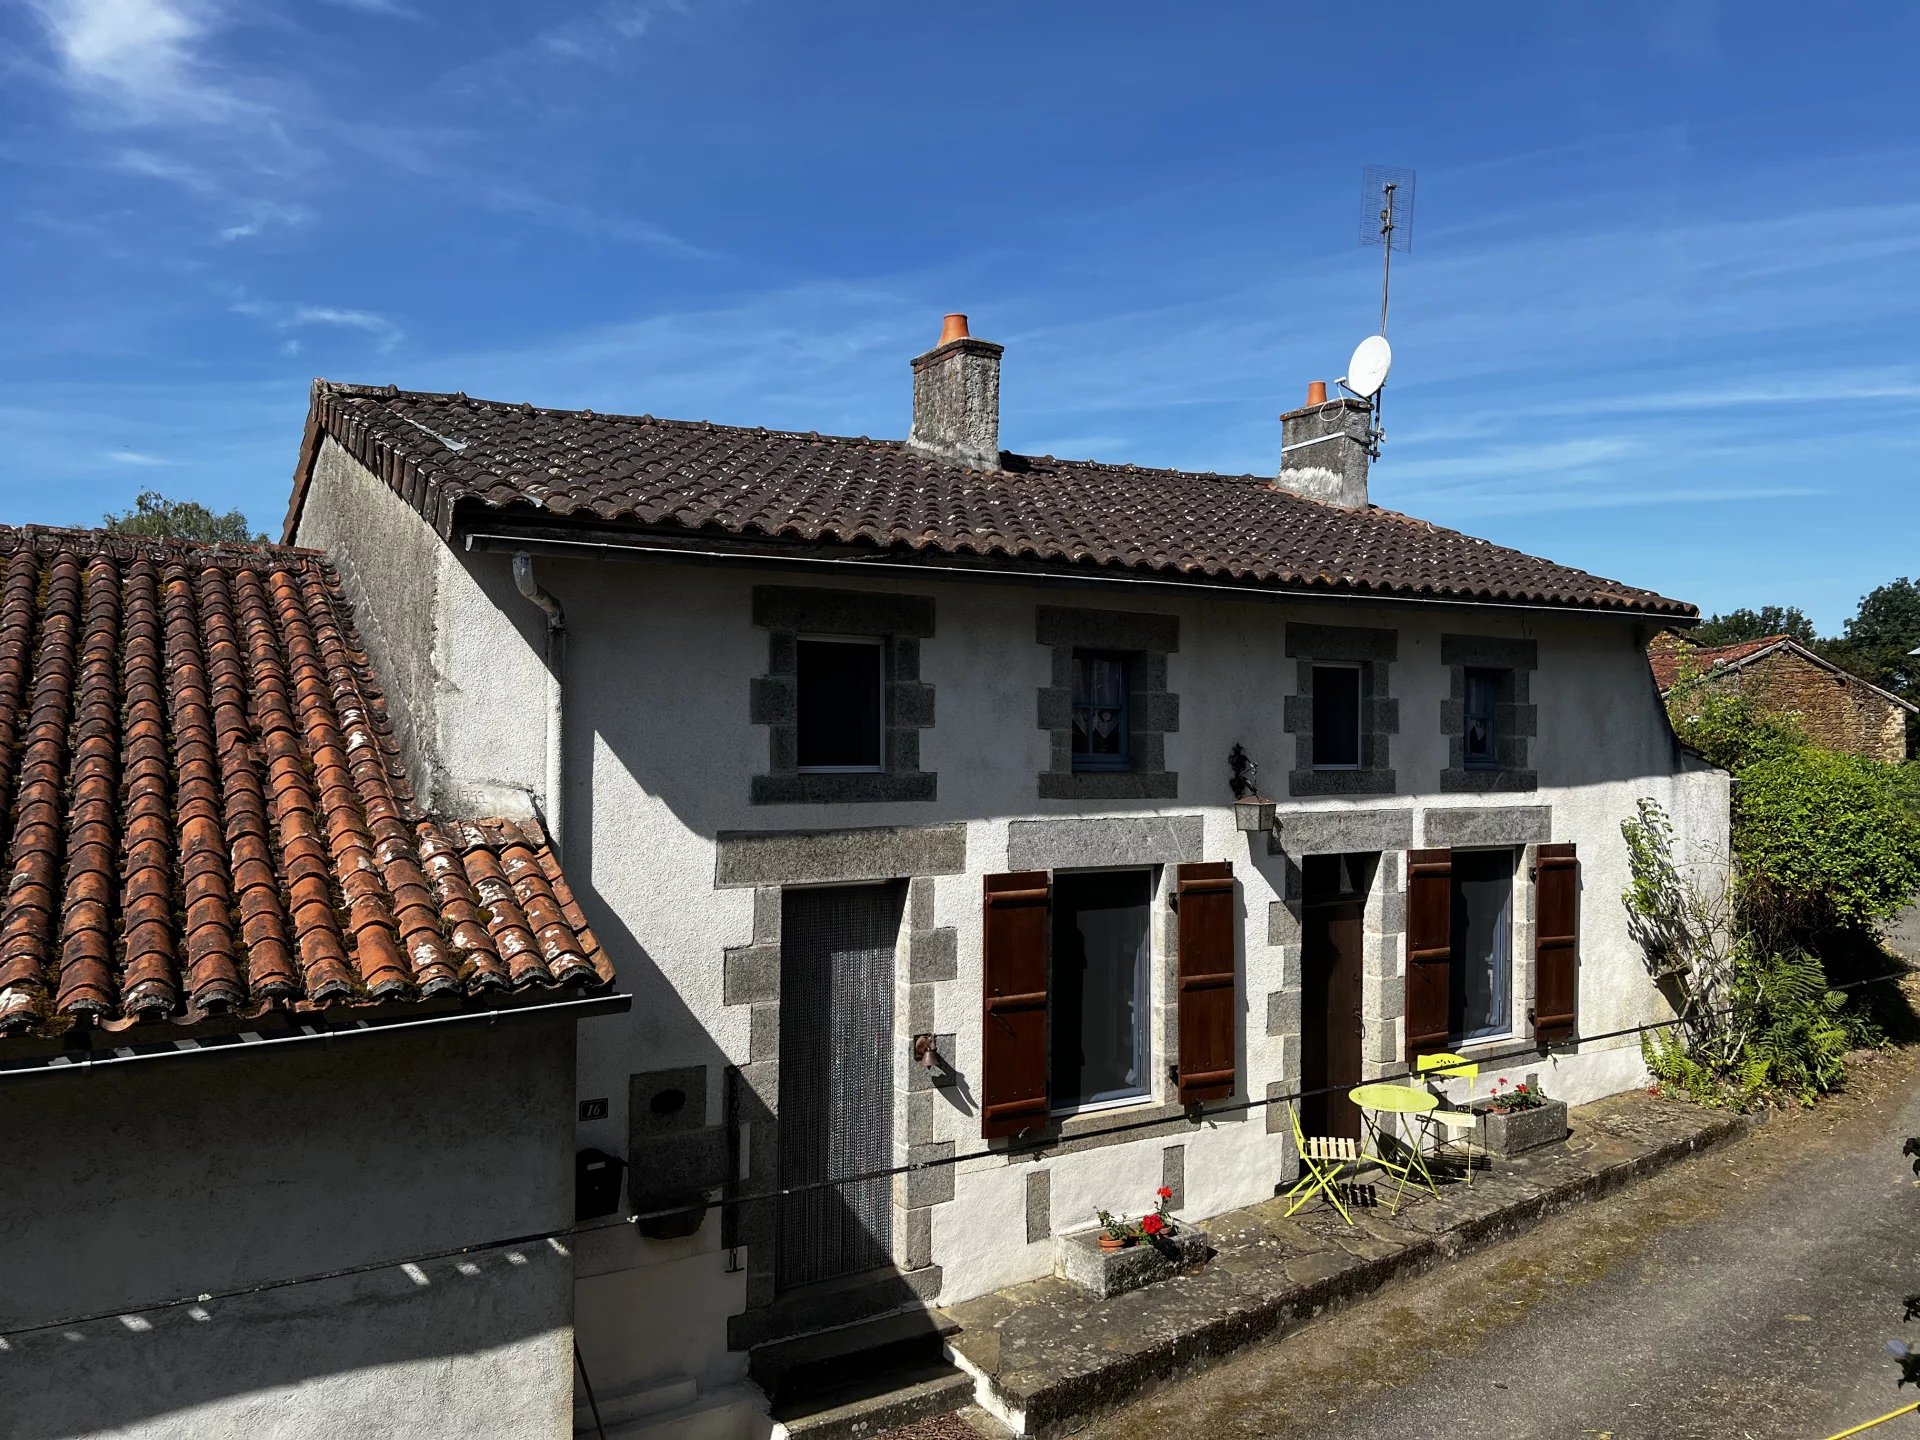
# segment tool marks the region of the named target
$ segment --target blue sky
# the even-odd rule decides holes
[[[908,428],[909,357],[933,342],[944,310],[970,311],[976,333],[1005,343],[1002,442],[1009,449],[1234,471],[1277,466],[1276,418],[1377,324],[1379,251],[1358,246],[1359,172],[1370,161],[1419,169],[1413,252],[1396,260],[1386,454],[1374,472],[1375,502],[1717,608],[1791,602],[1835,630],[1873,583],[1912,572],[1920,504],[1920,85],[1920,8],[1697,3],[1180,7],[1152,3],[782,4],[736,0],[531,6],[470,0],[0,0],[0,519],[89,524],[145,487],[241,508],[277,535],[312,376],[739,423],[895,436]]]

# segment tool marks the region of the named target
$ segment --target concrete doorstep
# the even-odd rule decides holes
[[[1409,1188],[1396,1216],[1390,1215],[1391,1181],[1366,1195],[1378,1173],[1361,1173],[1342,1195],[1356,1223],[1350,1228],[1322,1197],[1287,1219],[1282,1198],[1206,1219],[1216,1254],[1196,1271],[1103,1301],[1061,1278],[1032,1281],[952,1306],[942,1316],[960,1327],[946,1339],[952,1362],[974,1378],[976,1402],[1015,1434],[1044,1437],[1081,1432],[1099,1415],[1239,1348],[1284,1334],[1322,1313],[1530,1227],[1556,1211],[1598,1197],[1744,1131],[1747,1121],[1637,1092],[1576,1108],[1567,1142],[1477,1166],[1471,1186],[1442,1176],[1439,1197]]]

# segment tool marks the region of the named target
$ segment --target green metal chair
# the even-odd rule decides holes
[[[1422,1119],[1448,1136],[1443,1144],[1459,1146],[1466,1169],[1466,1182],[1471,1188],[1473,1176],[1474,1137],[1478,1132],[1480,1117],[1471,1110],[1472,1085],[1479,1073],[1479,1066],[1456,1055],[1442,1052],[1418,1056],[1414,1066],[1422,1080],[1463,1079],[1468,1082],[1467,1103],[1465,1109],[1441,1108],[1428,1113]],[[1457,1142],[1453,1137],[1456,1131],[1461,1134]]]
[[[1355,1223],[1337,1193],[1336,1185],[1343,1170],[1359,1161],[1360,1153],[1358,1140],[1341,1137],[1308,1136],[1303,1133],[1298,1102],[1288,1106],[1302,1172],[1300,1177],[1285,1196],[1294,1201],[1285,1213],[1289,1218],[1317,1194],[1324,1193],[1349,1225]]]

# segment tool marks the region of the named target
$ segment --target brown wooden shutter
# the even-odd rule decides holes
[[[1179,1100],[1185,1105],[1232,1095],[1236,1078],[1236,1034],[1239,1009],[1236,982],[1236,906],[1231,862],[1179,864],[1176,871],[1175,903],[1178,915],[1178,1042],[1177,1077]]]
[[[1536,1043],[1543,1045],[1573,1037],[1577,1030],[1578,988],[1578,909],[1579,871],[1574,843],[1538,845],[1534,870],[1535,896],[1535,935],[1533,1024]]]
[[[1013,1135],[1045,1125],[1049,1114],[1048,1067],[1048,1002],[1049,874],[1035,870],[984,876],[984,999],[982,1072],[980,1081],[981,1135],[987,1138]]]
[[[1444,1050],[1450,1038],[1451,901],[1452,869],[1449,849],[1409,850],[1407,870],[1405,1053],[1409,1065],[1421,1054]]]

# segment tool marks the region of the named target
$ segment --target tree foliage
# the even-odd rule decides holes
[[[1911,700],[1920,689],[1920,668],[1907,652],[1920,646],[1920,582],[1903,577],[1877,587],[1862,598],[1855,615],[1847,621],[1843,636],[1824,647],[1828,659],[1877,685]]]
[[[1683,669],[1665,700],[1669,718],[1680,739],[1713,763],[1737,774],[1759,759],[1795,754],[1810,744],[1802,728],[1792,716],[1763,709],[1739,691],[1702,682],[1698,669],[1683,662]]]
[[[171,499],[156,491],[146,491],[137,496],[133,509],[119,513],[108,513],[103,516],[103,527],[111,532],[139,536],[173,538],[206,543],[268,543],[266,535],[251,531],[244,513],[237,509],[219,515],[198,502]]]
[[[1709,617],[1693,629],[1687,637],[1692,643],[1703,646],[1719,646],[1783,634],[1812,647],[1817,642],[1817,635],[1812,621],[1796,606],[1764,605],[1758,609],[1742,608]]]
[[[1741,768],[1734,806],[1733,849],[1742,874],[1740,901],[1748,927],[1770,934],[1789,932],[1814,935],[1838,929],[1860,929],[1893,916],[1911,901],[1920,883],[1920,827],[1898,768],[1849,754],[1808,745],[1797,752],[1768,755]]]

